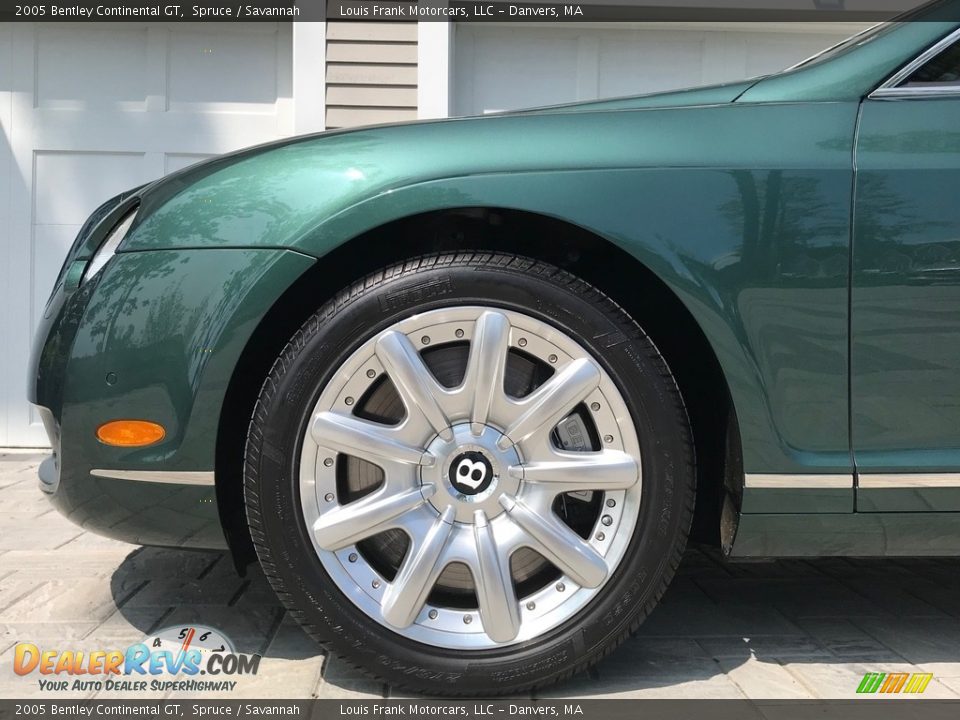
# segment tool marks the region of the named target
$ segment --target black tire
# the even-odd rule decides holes
[[[311,637],[347,662],[396,687],[449,696],[517,693],[570,677],[600,660],[634,632],[660,599],[680,562],[693,512],[695,492],[694,454],[685,406],[665,360],[635,321],[599,290],[557,267],[521,257],[486,253],[460,253],[417,258],[379,271],[349,286],[309,318],[280,354],[262,388],[249,429],[245,462],[245,496],[250,530],[263,570],[281,601]],[[619,566],[595,598],[570,621],[536,639],[500,649],[457,651],[423,645],[393,632],[371,620],[336,587],[321,564],[307,535],[297,488],[298,456],[309,412],[329,378],[355,348],[371,335],[416,312],[461,304],[482,304],[520,311],[558,327],[590,351],[619,387],[630,409],[642,449],[642,496],[636,532]]]

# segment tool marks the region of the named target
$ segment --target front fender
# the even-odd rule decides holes
[[[844,167],[780,170],[663,169],[605,170],[481,175],[443,180],[406,187],[359,204],[325,221],[297,245],[305,253],[321,256],[330,250],[330,238],[349,238],[417,212],[470,207],[512,208],[570,222],[615,244],[657,275],[690,311],[710,343],[725,374],[739,420],[746,472],[797,474],[849,470],[846,386],[847,280],[850,171]]]
[[[163,481],[164,473],[213,473],[218,424],[226,390],[237,361],[254,330],[276,299],[316,261],[295,251],[260,249],[206,249],[120,253],[111,260],[96,286],[65,300],[54,338],[73,336],[72,342],[47,341],[38,360],[53,375],[63,377],[62,383],[37,386],[37,403],[51,410],[61,427],[60,478],[50,498],[61,512],[77,523],[121,540],[153,545],[223,546],[223,539],[213,485],[169,484]],[[145,448],[114,447],[98,442],[95,433],[102,423],[118,419],[143,419],[161,424],[167,431],[162,441]],[[144,472],[160,480],[146,482],[92,474],[92,470]]]

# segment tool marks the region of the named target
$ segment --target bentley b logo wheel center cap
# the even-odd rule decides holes
[[[456,456],[450,465],[449,478],[451,485],[459,492],[465,495],[474,495],[484,492],[494,480],[494,471],[492,465],[483,453],[475,451],[467,451]]]

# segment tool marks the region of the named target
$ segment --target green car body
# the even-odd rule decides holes
[[[71,250],[38,331],[29,392],[48,428],[57,459],[41,471],[41,484],[64,514],[85,527],[142,544],[243,548],[242,449],[248,414],[272,357],[302,320],[351,280],[394,259],[463,245],[462,228],[511,224],[541,236],[530,247],[551,247],[550,231],[562,228],[579,242],[570,257],[594,247],[622,287],[615,299],[630,307],[629,284],[654,283],[691,332],[691,352],[718,369],[715,397],[728,401],[735,420],[727,434],[724,512],[709,518],[727,551],[736,555],[953,554],[960,547],[960,364],[960,209],[955,192],[960,176],[960,98],[875,99],[867,97],[897,70],[959,27],[947,19],[960,3],[948,2],[930,9],[920,21],[890,25],[823,58],[778,75],[724,86],[483,117],[365,128],[291,139],[204,162],[113,200],[92,216]],[[97,442],[97,427],[119,418],[141,418],[164,425],[166,437],[154,446],[125,449]],[[137,205],[136,221],[103,272],[84,282],[83,270],[116,223]],[[509,250],[531,253],[521,242]]]

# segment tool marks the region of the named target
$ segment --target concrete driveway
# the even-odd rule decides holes
[[[585,676],[542,693],[539,697],[696,698],[850,698],[867,672],[926,672],[934,675],[923,697],[960,698],[960,560],[859,560],[837,559],[728,564],[710,549],[691,548],[667,595],[636,636]],[[123,648],[162,627],[193,622],[221,628],[241,651],[264,655],[258,675],[245,677],[224,697],[347,698],[392,698],[404,695],[323,654],[285,613],[258,569],[241,579],[224,553],[142,548],[101,538],[71,524],[52,510],[36,485],[37,455],[0,451],[0,698],[59,697],[39,689],[36,674],[21,678],[13,672],[13,646],[26,641],[49,648],[84,650]]]

